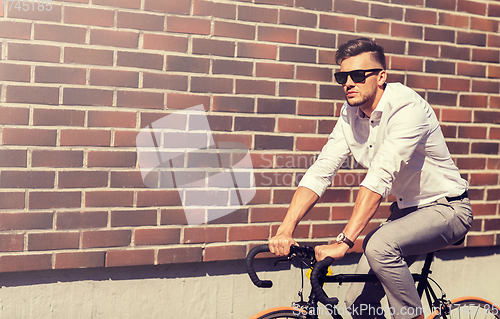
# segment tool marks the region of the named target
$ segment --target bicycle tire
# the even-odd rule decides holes
[[[474,297],[463,297],[452,300],[451,302],[449,315],[446,315],[446,318],[476,318],[478,319],[483,318],[500,319],[500,308],[496,305],[489,301],[482,298]],[[441,313],[433,313],[427,319],[432,319],[445,318]]]
[[[248,319],[284,319],[288,318],[293,319],[305,319],[305,311],[297,308],[289,307],[277,307],[275,308],[271,308],[263,311],[253,316]]]

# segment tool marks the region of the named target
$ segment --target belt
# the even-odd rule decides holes
[[[468,193],[467,189],[464,193],[458,196],[452,197],[444,197],[446,198],[448,202],[459,200],[461,200],[465,198],[468,198]]]

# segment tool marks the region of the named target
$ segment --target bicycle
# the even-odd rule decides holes
[[[307,246],[292,246],[289,254],[285,259],[279,260],[274,264],[285,261],[292,262],[293,259],[298,258],[301,264],[313,269],[310,278],[312,288],[308,300],[305,302],[302,294],[304,279],[302,275],[302,287],[299,291],[300,301],[292,303],[292,307],[276,307],[265,310],[251,317],[250,319],[275,319],[280,318],[317,319],[319,314],[325,312],[320,310],[318,302],[324,304],[327,313],[335,319],[342,319],[341,313],[336,307],[339,301],[336,297],[329,298],[322,287],[324,283],[369,282],[379,282],[375,274],[340,274],[327,276],[327,270],[333,262],[332,258],[328,257],[317,263],[315,259],[314,248]],[[500,308],[488,300],[476,297],[463,297],[451,300],[447,299],[445,293],[436,281],[429,277],[431,264],[435,253],[430,251],[426,256],[421,273],[411,274],[417,284],[417,290],[421,299],[425,292],[431,315],[426,319],[451,318],[478,318],[484,314],[484,318],[495,318],[500,319]],[[258,253],[269,252],[268,244],[257,246],[250,250],[246,258],[246,269],[254,285],[261,288],[270,288],[274,284],[269,280],[260,280],[253,266],[253,260]],[[442,291],[439,299],[430,283],[432,283]]]

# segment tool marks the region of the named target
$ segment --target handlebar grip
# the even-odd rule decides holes
[[[251,249],[246,258],[246,269],[252,281],[257,287],[264,288],[271,288],[273,284],[272,281],[268,280],[260,280],[257,275],[254,269],[253,265],[253,261],[255,256],[260,253],[266,252],[270,252],[269,246],[267,244],[263,244],[255,247]]]
[[[339,300],[336,298],[330,298],[327,296],[319,282],[319,277],[326,275],[329,266],[333,263],[334,259],[330,257],[326,257],[325,259],[316,263],[312,271],[311,276],[311,281],[312,289],[317,300],[325,305],[329,304],[334,305],[338,304]]]

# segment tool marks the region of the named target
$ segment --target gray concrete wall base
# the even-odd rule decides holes
[[[106,269],[83,269],[0,274],[0,319],[48,318],[52,319],[127,318],[240,319],[246,318],[266,308],[289,305],[298,298],[297,293],[300,288],[301,269],[281,264],[274,269],[269,260],[256,260],[256,266],[262,278],[274,280],[274,288],[260,289],[253,286],[245,272],[243,261],[214,262],[210,263]],[[450,298],[468,295],[479,296],[500,304],[500,277],[498,273],[500,262],[500,247],[446,250],[436,253],[432,276],[442,287]],[[334,273],[353,273],[359,254],[350,254],[333,266]],[[337,295],[341,300],[344,296],[349,284],[339,286],[331,283],[325,289],[331,295]],[[418,261],[411,268],[415,273],[421,269],[423,261]],[[305,289],[306,298],[309,291]]]

